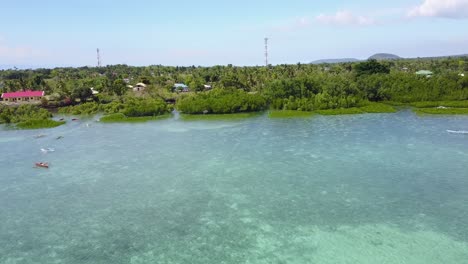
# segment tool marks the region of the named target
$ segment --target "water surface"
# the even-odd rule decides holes
[[[465,263],[468,259],[468,135],[447,132],[468,130],[468,117],[459,116],[439,117],[417,117],[408,111],[394,114],[314,117],[303,119],[269,119],[265,116],[229,121],[186,121],[171,119],[139,124],[101,124],[88,119],[52,129],[39,131],[0,130],[0,263],[320,263],[335,264],[350,263],[422,263]],[[50,161],[50,170],[31,168],[35,161]],[[43,154],[40,148],[55,148],[55,152]],[[47,134],[44,138],[34,139],[36,134]]]

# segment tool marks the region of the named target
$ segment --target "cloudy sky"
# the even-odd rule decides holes
[[[468,0],[395,0],[391,1],[357,0],[353,1],[339,0],[320,1],[304,0],[275,1],[263,0],[238,0],[234,1],[192,0],[165,1],[155,0],[92,0],[69,1],[57,0],[0,0],[0,65],[67,66],[96,65],[96,48],[100,48],[104,64],[148,65],[152,64],[175,65],[224,65],[230,63],[236,65],[261,65],[263,61],[263,38],[270,37],[270,60],[272,64],[307,62],[319,59],[348,57],[365,58],[377,52],[393,53],[404,57],[433,56],[468,53]]]

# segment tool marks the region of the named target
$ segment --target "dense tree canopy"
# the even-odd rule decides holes
[[[125,65],[115,65],[97,68],[93,67],[24,70],[0,70],[0,91],[4,92],[31,89],[41,89],[45,90],[49,100],[71,100],[72,104],[77,97],[83,102],[93,99],[98,104],[118,103],[133,93],[127,86],[142,82],[148,85],[146,90],[134,95],[150,99],[171,101],[178,100],[177,107],[182,111],[189,113],[223,113],[245,111],[256,111],[269,105],[276,109],[308,110],[356,107],[367,102],[392,101],[407,103],[422,101],[451,100],[468,100],[468,58],[464,57],[453,58],[380,61],[370,60],[365,62],[315,65],[307,64],[283,65],[264,67],[237,67],[232,65],[207,67],[173,67],[157,65],[142,67],[133,67]],[[190,92],[177,94],[172,92],[175,83],[184,83],[190,87]],[[434,73],[431,78],[415,74],[418,70],[429,70]],[[91,87],[100,92],[98,96],[88,94]],[[212,91],[204,91],[206,83],[215,89]]]
[[[390,68],[388,65],[381,63],[374,59],[370,59],[370,60],[363,62],[357,63],[355,66],[355,71],[357,76],[367,75],[378,74],[386,74],[390,73]]]

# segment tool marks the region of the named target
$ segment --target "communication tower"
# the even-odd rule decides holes
[[[101,62],[102,64],[101,60],[100,51],[98,47],[97,49],[97,67],[101,67]]]

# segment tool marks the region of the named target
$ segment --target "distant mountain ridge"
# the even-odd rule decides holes
[[[452,55],[441,56],[423,57],[406,58],[398,56],[398,55],[387,53],[378,53],[369,57],[368,59],[385,60],[391,60],[420,59],[424,60],[429,59],[436,59],[453,58],[457,58],[468,57],[468,54]],[[342,63],[353,62],[366,61],[353,58],[339,58],[337,59],[325,59],[317,60],[310,63],[313,64],[333,64]]]
[[[327,63],[332,64],[339,63],[356,62],[360,61],[360,60],[353,58],[342,58],[340,59],[325,59],[317,60],[310,63],[313,64],[322,64]]]
[[[402,58],[396,55],[387,53],[378,53],[373,55],[368,59],[383,60],[391,60],[402,59]]]
[[[458,55],[454,55],[442,56],[424,57],[419,57],[413,59],[435,59],[452,58],[459,58],[468,57],[468,54],[462,54]]]
[[[354,58],[339,58],[337,59],[325,59],[317,60],[310,63],[313,64],[329,64],[346,63],[363,61],[365,60],[361,60]],[[396,55],[388,53],[377,53],[368,58],[369,59],[384,60],[389,60],[404,59]]]

